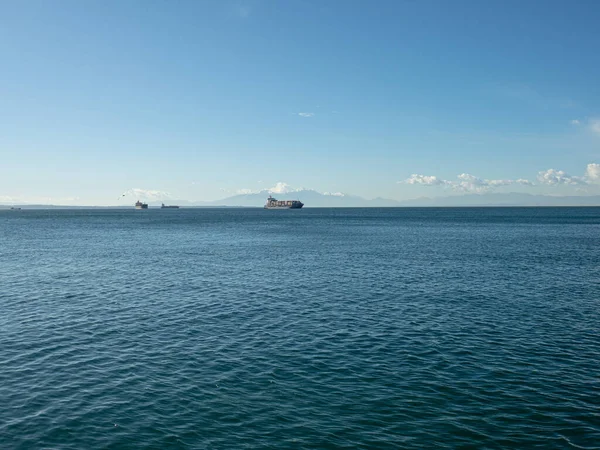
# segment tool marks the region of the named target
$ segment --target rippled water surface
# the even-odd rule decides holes
[[[600,208],[378,209],[306,209],[295,211],[251,209],[0,211],[0,448],[190,448],[213,449],[264,448],[600,448]]]

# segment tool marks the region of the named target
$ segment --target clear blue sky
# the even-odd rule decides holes
[[[169,192],[173,199],[217,200],[241,189],[259,190],[283,182],[295,187],[398,199],[462,193],[457,176],[465,172],[481,179],[485,189],[555,194],[597,193],[599,180],[586,165],[600,161],[600,1],[429,1],[425,0],[359,1],[338,0],[240,1],[14,1],[0,1],[0,199],[47,200],[56,203],[115,204],[118,195],[131,188]],[[513,182],[495,188],[488,180],[530,180],[535,187]],[[437,177],[407,184],[412,174]],[[545,180],[537,181],[538,172],[554,169]]]

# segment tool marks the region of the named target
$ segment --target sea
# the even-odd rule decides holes
[[[254,208],[24,210],[0,212],[0,449],[600,449],[600,208],[396,208],[269,210]]]

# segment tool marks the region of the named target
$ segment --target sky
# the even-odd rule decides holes
[[[0,202],[106,205],[127,204],[137,199],[217,200],[238,193],[268,189],[283,193],[300,188],[398,200],[488,192],[525,192],[550,195],[600,195],[600,1],[532,0],[528,1],[332,0],[245,1],[87,0],[0,0]]]

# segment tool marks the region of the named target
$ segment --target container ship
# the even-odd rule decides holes
[[[138,200],[135,204],[135,208],[138,209],[148,209],[148,205],[147,203],[143,203]]]
[[[180,207],[176,205],[165,205],[163,202],[161,205],[161,209],[167,209],[165,208],[173,209],[177,209]]]
[[[288,200],[280,201],[271,196],[270,195],[264,207],[266,209],[300,209],[305,205],[301,201],[297,200]]]

